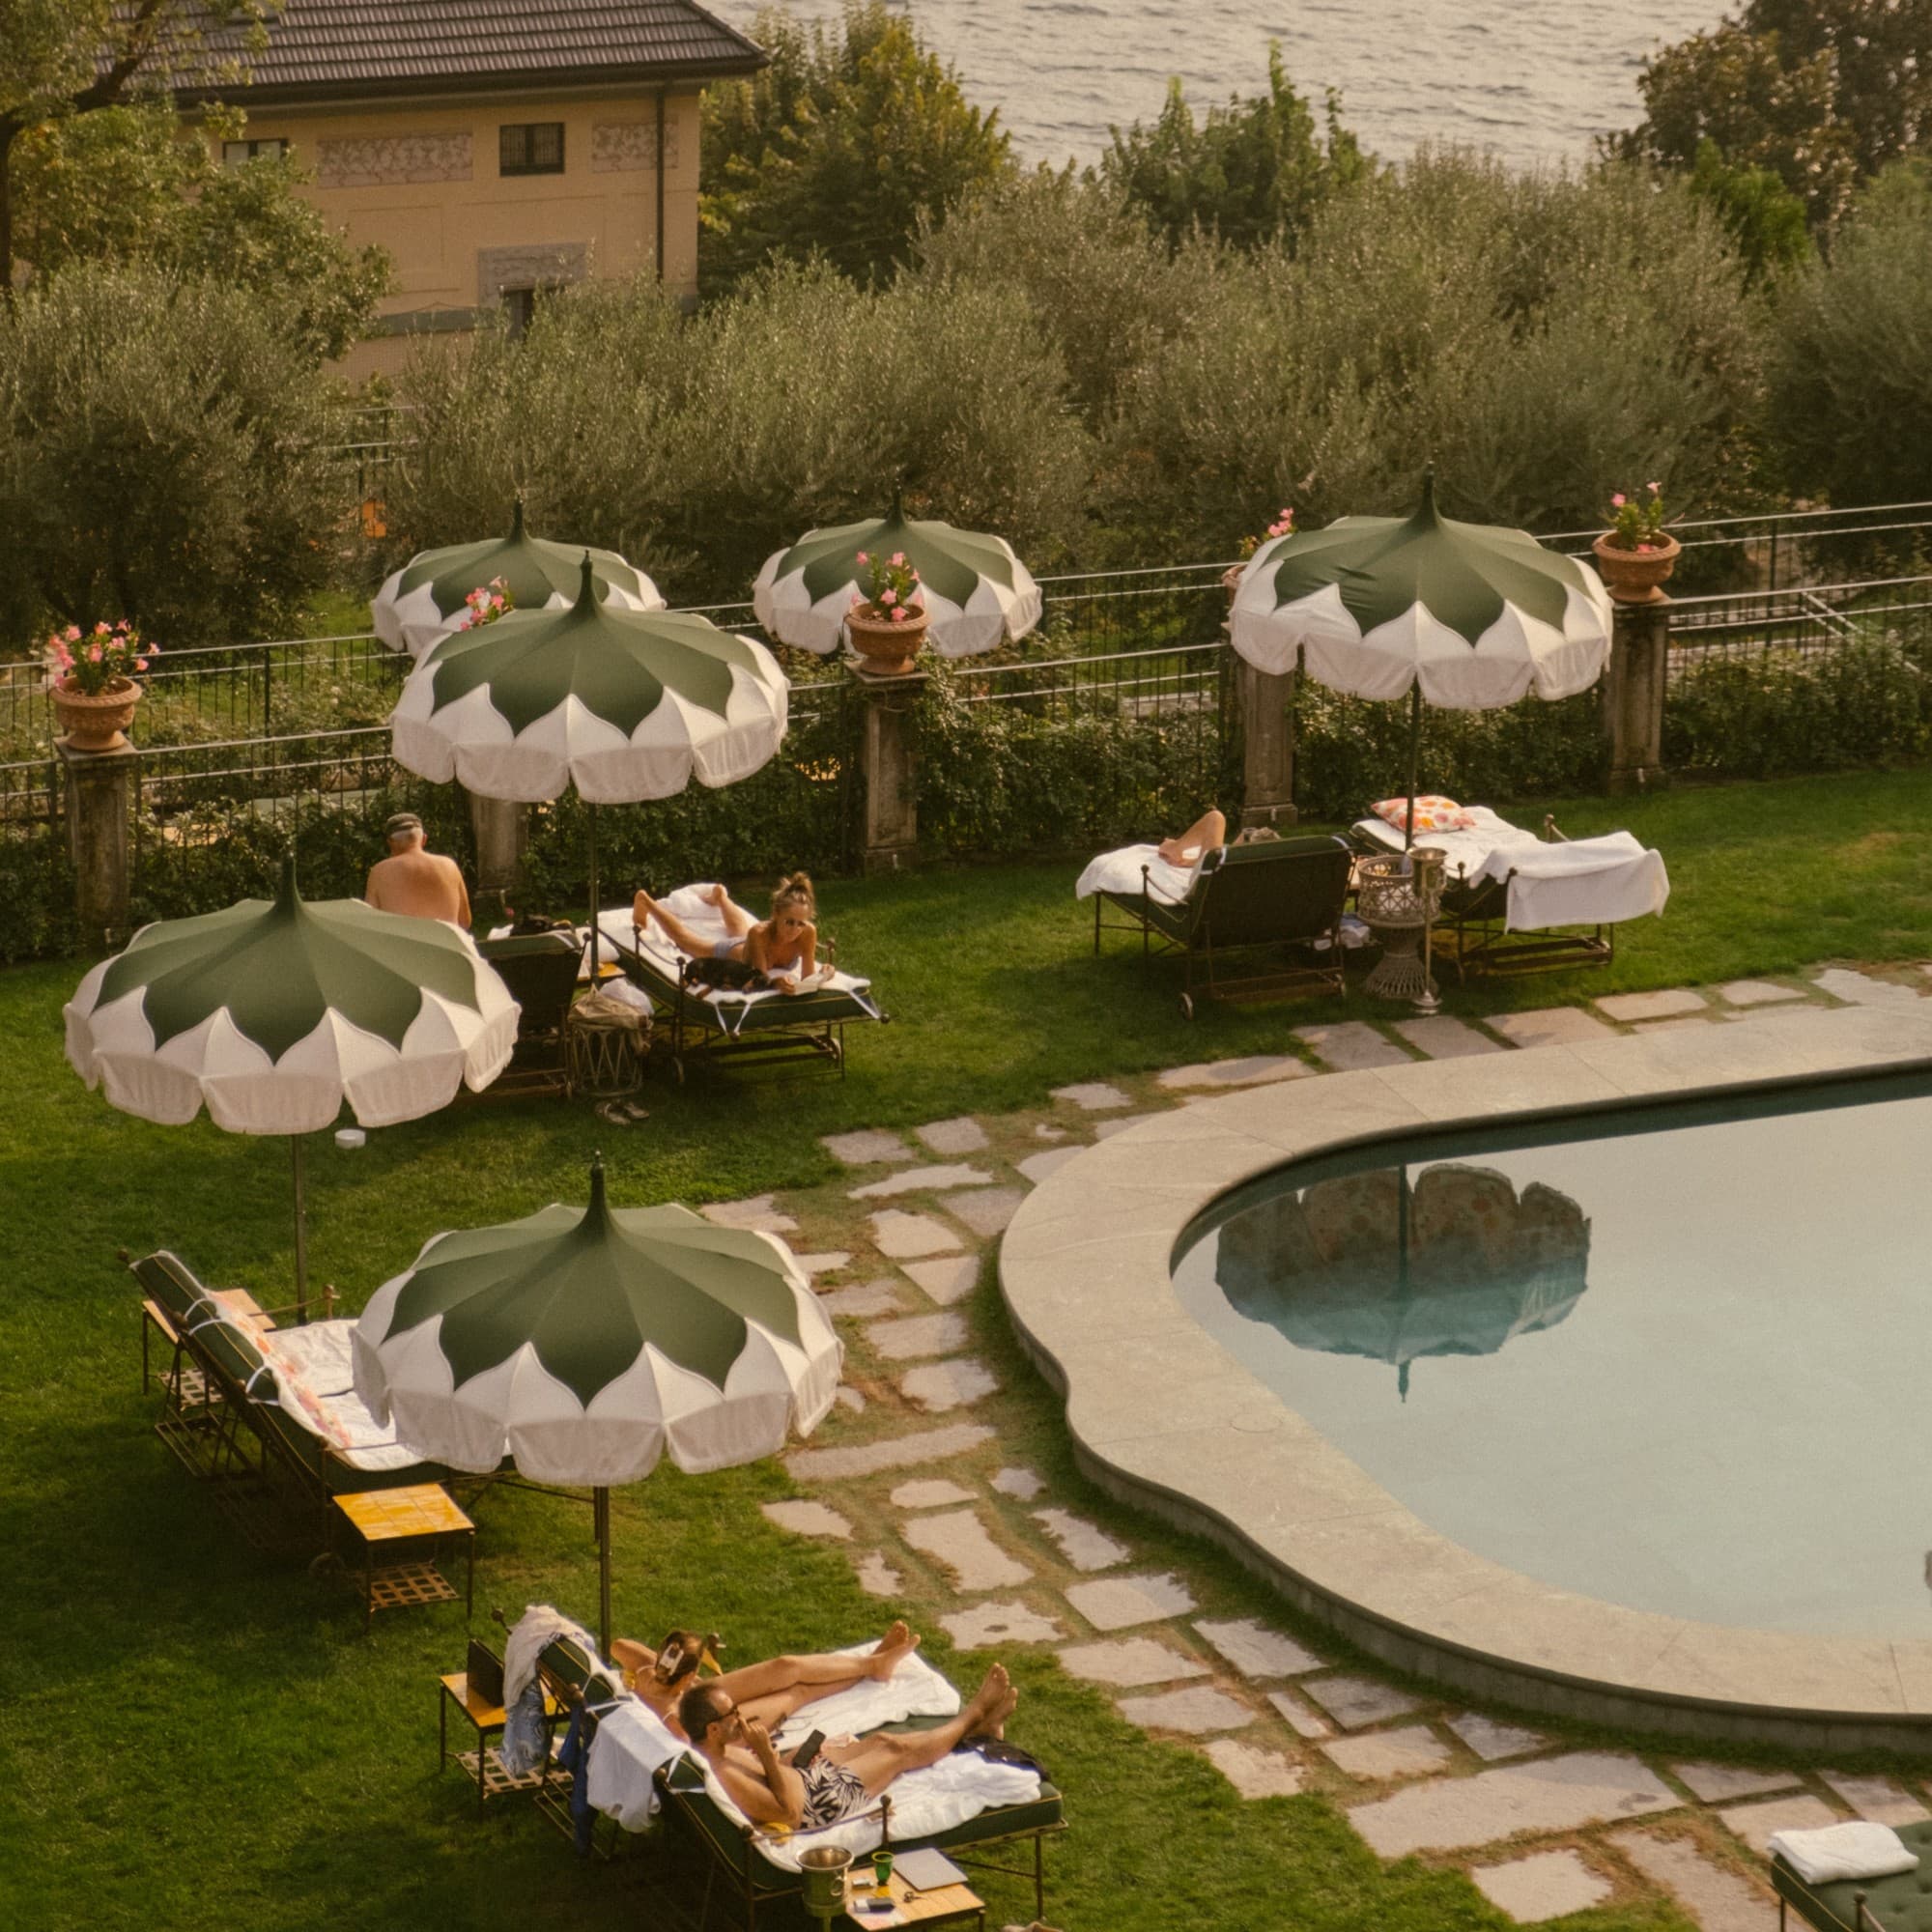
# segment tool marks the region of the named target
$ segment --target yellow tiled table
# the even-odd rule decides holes
[[[891,1928],[912,1925],[934,1926],[974,1921],[980,1932],[984,1932],[985,1904],[964,1882],[921,1891],[915,1890],[895,1872],[888,1884],[893,1906],[891,1913],[857,1909],[878,1897],[868,1859],[862,1858],[845,1873],[844,1920],[855,1925]]]
[[[439,1546],[446,1540],[462,1538],[468,1554],[466,1610],[473,1612],[474,1524],[440,1485],[422,1484],[335,1496],[335,1508],[362,1541],[364,1555],[361,1577],[367,1630],[377,1609],[453,1600],[458,1593],[438,1568]]]
[[[439,1706],[439,1769],[450,1760],[447,1728],[451,1705],[470,1727],[476,1744],[473,1753],[460,1750],[453,1754],[466,1771],[474,1770],[479,1812],[489,1797],[541,1789],[545,1781],[547,1766],[520,1776],[505,1769],[492,1738],[500,1739],[508,1719],[505,1707],[477,1689],[467,1670],[440,1676]],[[547,1692],[544,1699],[546,1717],[554,1717],[557,1708]]]

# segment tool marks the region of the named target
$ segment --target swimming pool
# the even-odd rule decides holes
[[[1469,1552],[1552,1588],[1663,1616],[1772,1632],[1887,1640],[1932,1637],[1932,1079],[1923,1073],[1534,1124],[1408,1136],[1293,1162],[1219,1199],[1183,1233],[1172,1268],[1175,1299],[1234,1358],[1422,1522]]]

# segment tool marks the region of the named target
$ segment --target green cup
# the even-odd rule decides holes
[[[873,1852],[872,1861],[873,1873],[876,1889],[882,1893],[888,1890],[894,1863],[892,1852],[883,1847]]]

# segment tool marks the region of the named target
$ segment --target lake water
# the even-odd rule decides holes
[[[1325,86],[1342,90],[1346,122],[1367,147],[1386,157],[1404,157],[1420,142],[1462,142],[1490,148],[1514,165],[1578,159],[1598,133],[1631,125],[1639,117],[1635,81],[1642,60],[1661,43],[1717,24],[1721,0],[1637,0],[1616,9],[1588,0],[919,0],[912,10],[926,42],[957,67],[971,99],[997,107],[1026,160],[1092,160],[1106,144],[1108,127],[1156,115],[1170,75],[1180,77],[1194,104],[1263,91],[1268,40],[1280,41],[1291,80],[1318,105]],[[749,29],[760,0],[708,0],[715,13]],[[788,0],[789,10],[807,18],[838,14],[823,0]]]

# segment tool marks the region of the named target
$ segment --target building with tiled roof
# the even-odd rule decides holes
[[[181,104],[189,109],[217,98],[247,110],[245,139],[225,143],[222,157],[239,166],[260,152],[292,151],[313,178],[307,193],[354,243],[381,243],[396,264],[380,337],[352,351],[350,374],[398,366],[413,334],[471,329],[484,310],[506,305],[518,327],[544,291],[581,278],[655,271],[678,295],[696,296],[699,89],[705,81],[755,71],[765,60],[757,46],[690,0],[281,0],[269,18],[265,47],[234,36],[230,50],[247,72],[242,86],[184,85]]]

